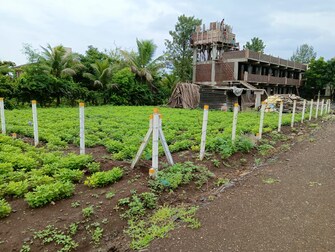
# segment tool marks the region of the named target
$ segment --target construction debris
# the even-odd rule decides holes
[[[296,112],[301,112],[303,108],[303,103],[304,99],[294,94],[274,94],[276,95],[269,96],[265,101],[267,104],[264,112],[268,112],[279,111],[280,103],[281,102],[283,102],[283,111],[284,113],[288,113],[292,112],[293,105],[293,101],[296,100]]]
[[[189,83],[178,83],[173,91],[168,103],[168,106],[175,108],[191,108],[193,109],[198,107],[200,99],[199,88],[199,86],[195,84]]]

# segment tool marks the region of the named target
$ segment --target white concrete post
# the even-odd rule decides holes
[[[305,122],[304,121],[305,116],[306,104],[306,99],[304,99],[303,104],[302,115],[301,119],[301,123]]]
[[[313,108],[313,99],[311,99],[310,104],[309,118],[309,120],[310,122],[312,118]]]
[[[263,126],[264,118],[265,108],[266,102],[262,102],[261,108],[260,123],[259,128],[258,139],[261,139],[262,138],[262,134]]]
[[[320,115],[321,117],[324,113],[324,99],[322,99],[321,104]]]
[[[2,134],[6,134],[6,125],[5,120],[4,105],[4,98],[0,98],[0,112],[1,122]]]
[[[202,133],[201,139],[200,154],[200,160],[203,160],[205,152],[206,139],[206,135],[208,119],[208,111],[209,107],[208,105],[204,105],[204,112],[203,116]]]
[[[235,103],[234,105],[233,118],[232,133],[232,141],[234,141],[236,137],[236,131],[237,123],[238,113],[239,107],[238,103]]]
[[[149,174],[153,177],[157,177],[158,167],[158,158],[159,134],[159,113],[158,108],[154,108],[153,121],[153,129],[152,148],[152,167],[153,171],[149,171]]]
[[[329,105],[329,99],[326,100],[325,110],[325,114],[328,114],[330,112],[328,111]]]
[[[318,117],[319,103],[319,98],[317,99],[316,108],[315,119],[319,118]]]
[[[331,99],[329,99],[328,109],[328,113],[332,112],[331,111]]]
[[[34,145],[37,146],[39,142],[38,129],[38,124],[37,113],[36,104],[36,100],[32,100],[32,107],[33,121],[34,137]]]
[[[295,127],[294,126],[295,115],[296,107],[296,100],[293,100],[292,116],[291,119],[291,128]]]
[[[278,125],[278,132],[282,131],[281,130],[282,121],[283,107],[283,101],[281,101],[280,104],[279,114]]]
[[[85,154],[85,121],[84,108],[84,104],[85,103],[81,102],[79,104],[79,110],[80,128],[80,155]]]

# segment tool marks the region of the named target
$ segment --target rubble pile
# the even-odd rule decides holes
[[[268,112],[279,111],[281,100],[283,103],[283,113],[288,113],[292,112],[293,106],[293,101],[296,100],[296,112],[301,112],[303,109],[303,103],[304,99],[294,94],[274,94],[276,95],[269,96],[265,101],[267,105],[266,106],[265,111]]]

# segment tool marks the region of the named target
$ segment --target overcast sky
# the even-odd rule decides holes
[[[71,47],[74,52],[84,53],[88,45],[92,45],[101,49],[112,49],[116,46],[129,50],[135,48],[135,39],[152,39],[158,47],[157,53],[161,54],[165,49],[164,40],[169,38],[169,30],[173,30],[178,16],[183,14],[201,19],[207,25],[212,21],[220,21],[225,17],[225,23],[232,25],[238,41],[242,46],[253,37],[260,37],[266,44],[265,53],[281,57],[285,59],[290,57],[299,45],[306,43],[313,46],[318,55],[329,59],[335,56],[335,0],[282,0],[278,1],[260,0],[242,0],[236,1],[214,0],[203,1],[193,0],[162,0],[126,0],[122,1],[108,0],[0,0],[0,60],[7,60],[14,61],[17,65],[25,63],[26,59],[22,52],[23,43],[31,44],[35,48],[49,44],[53,46],[61,44],[67,47]]]

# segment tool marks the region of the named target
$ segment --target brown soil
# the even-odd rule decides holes
[[[196,231],[184,229],[179,229],[173,232],[170,239],[155,241],[149,251],[241,251],[265,251],[278,250],[279,242],[275,243],[276,237],[284,234],[292,228],[293,222],[297,224],[300,219],[298,215],[312,207],[317,207],[317,203],[306,197],[306,201],[311,202],[303,212],[302,206],[306,203],[299,198],[305,198],[304,194],[313,195],[315,200],[329,200],[328,207],[335,204],[334,196],[328,193],[330,198],[316,196],[315,191],[326,192],[332,191],[322,175],[305,179],[304,167],[299,164],[304,161],[308,165],[318,169],[310,171],[315,175],[324,167],[315,165],[316,159],[334,160],[334,155],[329,157],[329,153],[322,149],[325,136],[329,139],[324,146],[328,152],[333,150],[328,142],[335,133],[331,123],[327,123],[325,129],[316,135],[317,141],[309,143],[310,135],[316,133],[309,127],[299,128],[299,134],[292,133],[289,127],[282,128],[291,138],[283,144],[292,146],[296,141],[298,144],[287,153],[279,154],[281,150],[279,142],[270,155],[261,156],[255,150],[247,154],[237,153],[227,160],[222,160],[219,155],[208,155],[204,161],[198,161],[198,152],[185,151],[173,154],[174,162],[180,162],[191,161],[208,167],[218,177],[230,178],[232,182],[229,186],[235,188],[221,194],[226,188],[216,186],[213,179],[199,191],[193,184],[180,188],[172,194],[165,193],[160,196],[159,204],[173,204],[188,203],[192,205],[200,205],[199,216],[203,227]],[[91,189],[82,184],[77,184],[75,193],[73,197],[59,201],[39,209],[30,209],[24,199],[8,199],[12,207],[13,211],[10,216],[0,221],[0,251],[19,251],[24,242],[30,245],[32,251],[56,251],[60,248],[53,245],[43,245],[32,238],[34,231],[43,230],[47,225],[52,224],[63,230],[72,223],[77,222],[84,223],[74,238],[80,244],[76,251],[97,251],[83,226],[95,222],[101,223],[103,219],[107,219],[107,223],[102,225],[105,233],[98,251],[129,251],[129,238],[124,235],[123,231],[127,223],[119,217],[119,213],[115,208],[119,199],[130,196],[130,190],[135,190],[139,193],[149,190],[147,184],[150,161],[141,161],[134,170],[130,170],[130,162],[113,161],[104,147],[99,146],[92,148],[87,148],[87,153],[92,154],[95,160],[100,162],[103,170],[108,170],[115,166],[122,166],[126,171],[126,175],[117,184],[97,189]],[[95,215],[86,221],[82,214],[82,209],[90,205],[95,205]],[[265,176],[278,177],[282,182],[272,185],[264,185],[261,179]],[[324,169],[321,173],[330,180],[335,170]],[[327,219],[316,212],[310,212],[312,224],[319,215],[321,221]],[[255,158],[259,158],[268,165],[261,165],[264,169],[259,170],[255,164]],[[104,194],[112,189],[116,191],[116,196],[111,199],[106,199]],[[320,181],[324,186],[309,187],[308,181]],[[318,150],[320,157],[309,154],[305,158],[302,153],[315,153],[314,149]],[[67,151],[78,152],[78,147],[71,146]],[[281,247],[288,248],[291,243],[287,239]],[[304,229],[302,225],[293,230],[298,233]],[[70,205],[74,202],[80,202],[80,206],[75,208]],[[289,223],[289,230],[281,229],[285,223]],[[293,200],[297,200],[303,205],[294,205]],[[327,230],[335,226],[329,221]],[[214,165],[215,160],[219,160],[219,166]],[[217,196],[217,200],[211,201],[213,195]],[[331,240],[324,247],[329,248]],[[297,160],[291,164],[298,157],[304,160]],[[262,234],[263,238],[258,237],[257,234]],[[274,247],[263,247],[267,244]],[[163,157],[160,162],[166,162]],[[307,230],[311,235],[313,230]],[[324,236],[321,241],[327,241]],[[279,222],[278,217],[284,218]],[[304,192],[298,190],[304,188]],[[322,232],[318,229],[314,232]],[[259,243],[255,242],[259,238]]]

